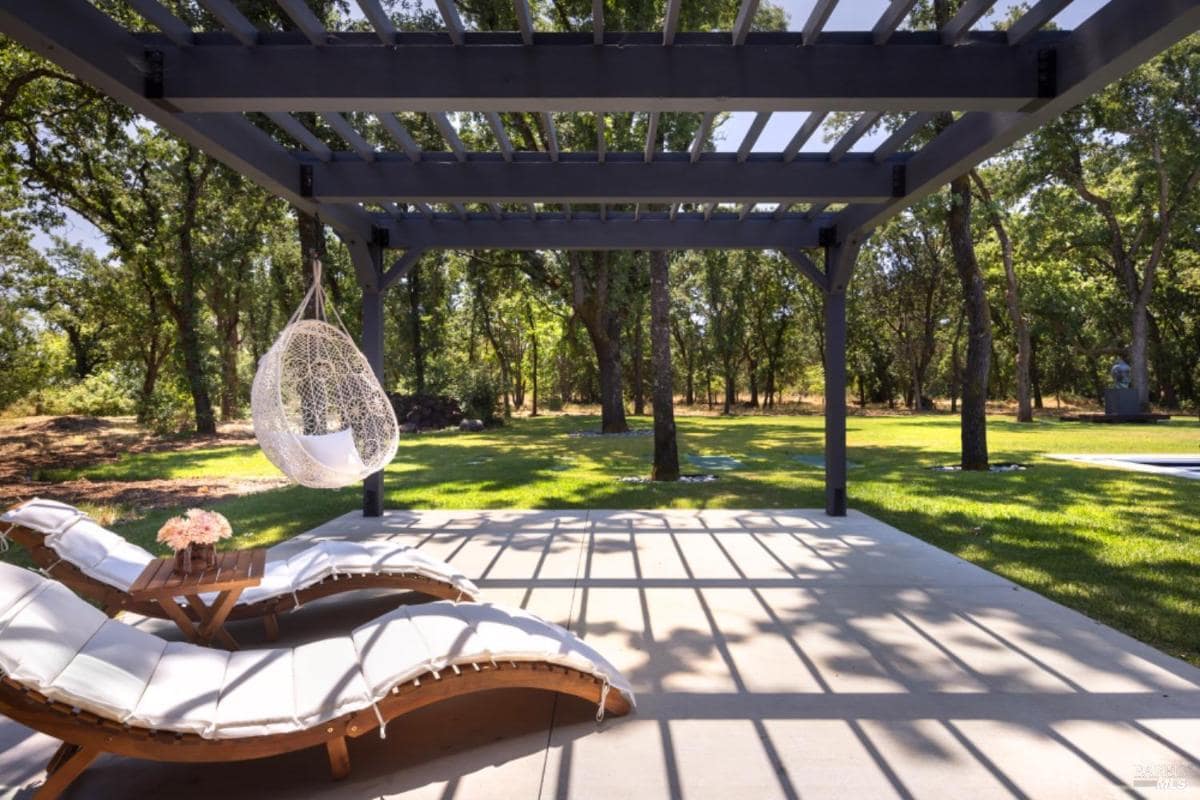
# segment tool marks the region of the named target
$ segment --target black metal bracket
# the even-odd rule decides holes
[[[1037,57],[1037,97],[1043,99],[1055,98],[1058,94],[1057,67],[1057,50],[1053,48],[1038,50]]]
[[[822,247],[832,247],[837,245],[837,226],[828,226],[819,228],[818,233],[818,245]]]
[[[895,164],[892,168],[892,197],[899,198],[904,197],[907,193],[907,177],[905,164]]]
[[[144,54],[145,64],[144,85],[143,92],[146,99],[161,99],[165,97],[164,76],[164,55],[161,50],[153,49],[147,49]]]
[[[372,226],[371,233],[371,244],[382,249],[387,249],[390,245],[390,230],[384,227],[378,226]]]
[[[314,184],[313,169],[312,165],[304,164],[300,166],[299,187],[301,197],[313,197],[314,191]]]

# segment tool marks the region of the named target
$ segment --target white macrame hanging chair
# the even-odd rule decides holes
[[[326,319],[326,298],[322,288],[320,260],[313,258],[313,284],[277,340],[259,363],[252,387],[251,406],[255,435],[267,458],[290,479],[309,488],[340,488],[358,482],[387,465],[394,458],[398,445],[398,425],[391,403],[363,354],[357,348],[333,306],[329,306],[334,324]],[[314,318],[304,318],[311,306]]]

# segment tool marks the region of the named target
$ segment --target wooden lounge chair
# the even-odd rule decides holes
[[[262,583],[243,592],[228,619],[261,618],[271,639],[277,631],[277,615],[318,598],[359,589],[391,589],[418,592],[436,598],[455,600],[476,600],[480,590],[454,567],[408,546],[381,541],[354,542],[325,539],[287,558],[268,558]],[[110,617],[124,611],[165,619],[168,615],[157,602],[132,600],[128,590],[154,555],[104,528],[73,506],[51,500],[35,499],[14,506],[0,516],[0,542],[6,537],[24,546],[42,572],[67,585],[82,596],[96,602]]]
[[[347,739],[386,728],[387,723],[411,711],[451,697],[498,688],[534,688],[578,696],[598,704],[597,716],[626,714],[635,703],[629,684],[603,656],[566,630],[520,610],[479,603],[438,602],[400,607],[346,634],[294,647],[229,652],[165,640],[109,618],[55,580],[0,562],[0,714],[63,741],[50,762],[37,798],[57,798],[99,754],[108,753],[159,761],[194,762],[254,759],[323,744],[335,779],[349,774]]]

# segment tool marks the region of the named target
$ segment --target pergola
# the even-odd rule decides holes
[[[597,250],[764,249],[783,252],[825,295],[825,511],[846,514],[845,293],[859,248],[875,227],[1200,27],[1200,0],[1109,0],[1075,30],[1043,30],[1072,0],[1039,0],[1005,32],[973,29],[996,0],[968,0],[941,31],[899,30],[916,0],[892,0],[870,31],[823,31],[838,0],[818,0],[799,32],[752,32],[758,0],[741,0],[732,32],[679,31],[680,0],[666,0],[662,31],[606,31],[603,0],[593,0],[592,32],[556,33],[535,30],[527,0],[514,0],[518,32],[466,31],[452,0],[436,0],[446,28],[428,32],[398,32],[377,0],[356,0],[373,31],[327,31],[303,0],[276,0],[295,29],[259,30],[228,0],[198,0],[224,30],[195,31],[155,0],[124,0],[153,30],[131,31],[85,0],[0,0],[0,30],[332,227],[349,248],[363,295],[363,350],[379,375],[383,366],[383,296],[425,251],[440,249]],[[594,114],[644,112],[648,131],[643,151],[610,152],[601,125],[593,152],[567,152],[558,147],[554,113]],[[722,111],[756,112],[746,135],[733,153],[704,150],[715,116]],[[546,132],[546,151],[518,152],[504,127],[501,112],[538,112]],[[662,113],[698,114],[700,130],[688,152],[664,152],[656,146]],[[810,111],[782,153],[752,150],[773,112]],[[447,113],[483,113],[499,149],[468,153]],[[830,112],[854,112],[856,120],[826,153],[800,152]],[[445,152],[422,151],[395,112],[427,113],[446,141]],[[904,121],[871,152],[853,150],[884,114],[904,114]],[[345,114],[370,114],[393,141],[386,151],[372,144]],[[335,151],[293,114],[316,112],[346,145]],[[953,121],[916,150],[905,149],[939,112],[956,112]],[[382,514],[382,472],[364,485],[364,514]],[[822,248],[821,266],[802,251]]]

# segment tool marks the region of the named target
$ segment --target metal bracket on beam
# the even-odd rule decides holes
[[[162,51],[157,49],[146,49],[145,54],[144,86],[143,91],[145,98],[153,100],[161,100],[165,97],[164,74],[164,55]]]
[[[299,192],[302,197],[313,197],[314,193],[314,186],[313,169],[312,165],[305,164],[300,166]]]
[[[387,249],[390,245],[390,229],[379,226],[373,226],[371,230],[371,244],[382,249]]]
[[[828,226],[822,227],[818,230],[818,244],[822,247],[832,247],[837,245],[837,226]]]
[[[904,197],[907,193],[907,170],[905,164],[894,164],[892,170],[892,196],[896,198]]]
[[[1037,97],[1043,99],[1055,98],[1058,94],[1057,65],[1057,48],[1040,49],[1037,54]]]

